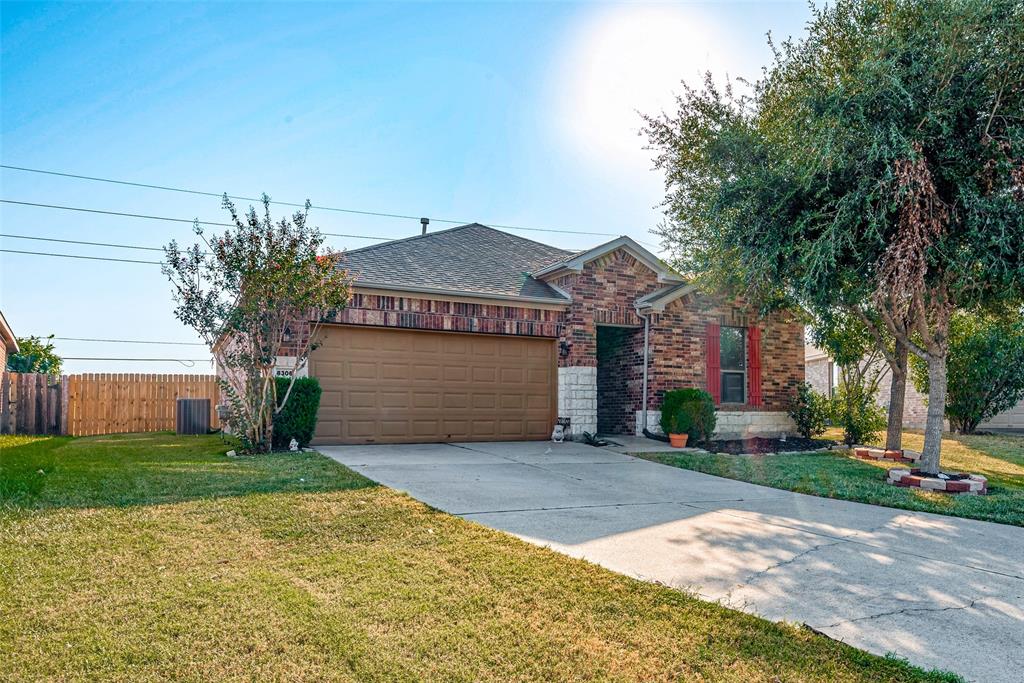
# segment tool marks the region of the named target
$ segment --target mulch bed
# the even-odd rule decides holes
[[[799,437],[790,437],[784,440],[777,438],[750,437],[752,438],[726,440],[715,440],[693,444],[692,445],[709,451],[713,453],[725,453],[734,455],[745,454],[752,454],[756,455],[786,452],[813,451],[833,446],[837,443],[830,440],[810,439]]]

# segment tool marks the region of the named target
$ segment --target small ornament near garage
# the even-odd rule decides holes
[[[556,443],[562,443],[564,440],[567,433],[568,433],[571,422],[571,418],[563,418],[561,417],[556,419],[556,424],[552,433],[552,441]]]

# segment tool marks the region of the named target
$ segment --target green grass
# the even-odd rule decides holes
[[[178,437],[164,434],[73,439],[0,437],[0,680],[368,680],[537,680],[891,681],[956,680],[949,674],[925,673],[898,660],[875,657],[794,626],[775,624],[690,597],[684,593],[621,576],[438,511],[369,481],[317,454],[286,454],[230,460],[217,437]]]
[[[989,478],[990,496],[952,495],[916,489],[891,486],[885,480],[887,470],[896,465],[890,462],[865,461],[848,457],[844,451],[795,455],[747,456],[708,455],[685,453],[644,454],[639,457],[678,467],[767,486],[820,496],[893,507],[1024,526],[1024,437],[1007,435],[989,436],[945,435],[942,446],[942,468],[948,471],[963,471],[982,474]],[[923,439],[920,433],[904,432],[904,447],[920,451]],[[825,435],[836,440],[841,434],[835,432]]]

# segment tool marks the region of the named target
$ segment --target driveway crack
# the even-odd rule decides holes
[[[894,615],[924,612],[940,612],[971,609],[975,606],[977,600],[971,600],[969,604],[944,607],[911,607],[888,611],[847,620],[842,620],[838,622],[821,627],[822,628],[834,628],[842,625],[871,620]]]
[[[792,564],[808,555],[826,547],[838,545],[844,541],[839,540],[821,543],[803,551],[786,560],[775,563],[747,577],[737,585],[740,586],[749,584],[776,569]]]

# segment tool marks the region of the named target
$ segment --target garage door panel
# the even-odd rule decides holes
[[[444,392],[442,396],[442,402],[443,408],[454,410],[465,409],[469,408],[469,395],[465,393],[456,393],[448,391],[450,392]]]
[[[455,382],[464,383],[469,380],[469,369],[464,366],[445,365],[443,371],[443,380],[447,383]]]
[[[495,393],[490,392],[486,393],[473,393],[472,398],[471,405],[473,409],[480,410],[494,410],[497,406],[498,397]]]
[[[359,362],[351,361],[347,364],[348,374],[348,379],[353,380],[376,380],[377,376],[378,364],[373,362]]]
[[[375,420],[351,419],[347,420],[338,420],[338,422],[346,427],[345,431],[350,438],[363,438],[375,436],[378,427]],[[317,431],[317,435],[319,436],[321,428],[320,420],[318,418]]]
[[[492,383],[496,381],[497,377],[497,368],[493,366],[473,366],[471,373],[473,382]]]
[[[442,398],[440,393],[435,391],[429,392],[413,392],[413,408],[419,409],[422,408],[431,408],[435,409],[441,407]]]
[[[410,378],[414,381],[426,381],[435,382],[441,380],[441,368],[435,365],[419,364],[413,364],[411,370]]]
[[[407,381],[410,375],[409,363],[382,362],[380,365],[380,378],[383,380],[390,380],[395,379]]]
[[[323,390],[315,443],[368,443],[462,441],[512,439],[548,439],[554,418],[555,364],[554,340],[379,328],[334,326],[324,330],[324,344],[311,355],[310,374],[320,379]]]
[[[500,369],[500,381],[504,384],[520,384],[524,382],[526,374],[524,368],[514,367],[504,367]]]

